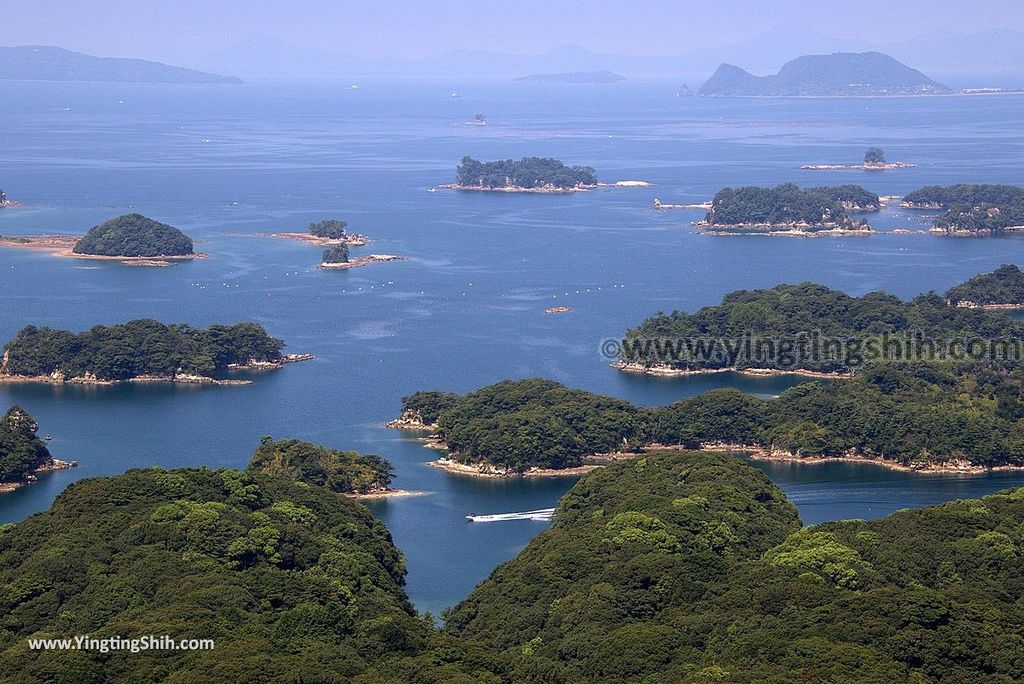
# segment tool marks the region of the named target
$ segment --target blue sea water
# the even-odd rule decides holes
[[[636,377],[609,368],[597,345],[658,310],[693,309],[715,303],[728,291],[810,280],[858,294],[882,288],[903,296],[947,287],[1005,262],[1021,262],[1021,238],[965,239],[900,234],[800,240],[699,234],[690,225],[702,212],[649,210],[652,200],[686,203],[707,200],[724,185],[861,183],[880,194],[900,194],[930,183],[982,182],[1020,183],[1024,146],[1024,96],[872,99],[712,99],[675,97],[676,83],[638,82],[609,87],[512,83],[375,80],[349,84],[182,86],[5,83],[0,99],[0,187],[25,207],[0,210],[0,234],[80,233],[111,216],[135,210],[178,226],[197,239],[208,258],[159,270],[63,259],[36,252],[0,249],[0,338],[7,339],[26,323],[76,329],[140,317],[200,324],[254,319],[288,342],[288,351],[314,353],[318,359],[261,375],[249,387],[100,387],[0,386],[0,409],[17,402],[38,418],[56,456],[81,463],[0,499],[0,521],[16,521],[45,508],[73,480],[152,465],[243,467],[261,436],[295,437],[382,454],[396,465],[398,487],[428,494],[371,503],[409,559],[409,592],[419,609],[437,612],[454,603],[546,526],[538,521],[468,524],[463,516],[551,507],[574,478],[498,481],[450,475],[425,465],[437,455],[409,436],[380,427],[400,411],[400,397],[420,389],[470,390],[504,378],[541,377],[655,406],[726,384],[767,397],[779,393],[799,379],[718,376],[678,379]],[[851,464],[806,465],[759,464],[795,501],[805,522],[871,516],[1024,484],[1024,474],[922,476]],[[487,159],[540,155],[593,166],[604,180],[641,179],[656,185],[553,196],[426,192],[451,179],[460,157]],[[346,218],[352,230],[372,236],[373,246],[353,252],[406,254],[410,259],[343,272],[317,271],[318,249],[258,234],[295,229],[328,216]],[[878,173],[800,171],[800,164],[856,162],[870,144],[884,147],[889,158],[917,162],[918,168]],[[927,213],[893,210],[868,218],[881,230],[925,227]],[[544,315],[552,304],[572,306],[568,315]],[[488,118],[485,127],[465,124],[479,112]]]

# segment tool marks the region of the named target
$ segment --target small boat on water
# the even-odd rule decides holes
[[[554,508],[549,508],[530,511],[484,515],[471,514],[464,517],[467,521],[476,523],[509,521],[514,520],[533,520],[546,522],[551,520],[555,510]]]
[[[48,434],[46,434],[43,439],[43,440],[48,442],[53,440],[53,439],[52,435]]]

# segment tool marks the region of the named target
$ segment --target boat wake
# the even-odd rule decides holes
[[[466,519],[471,522],[498,522],[516,520],[523,520],[550,521],[554,513],[554,508],[529,511],[486,515],[479,515],[471,514],[466,516]]]

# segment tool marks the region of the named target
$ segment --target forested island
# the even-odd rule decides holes
[[[951,186],[927,186],[905,195],[902,202],[902,207],[914,209],[945,210],[936,220],[931,231],[942,234],[962,236],[991,235],[1024,230],[1024,188],[1008,185],[984,184],[959,184]]]
[[[722,64],[713,75],[700,89],[700,94],[706,96],[847,96],[935,95],[951,92],[947,87],[932,80],[919,71],[903,64],[890,56],[877,52],[835,53],[828,55],[806,55],[787,62],[775,75],[759,77],[731,64]]]
[[[930,291],[906,301],[880,290],[857,297],[815,283],[783,284],[769,289],[735,291],[724,296],[720,305],[705,307],[692,314],[680,311],[660,312],[624,333],[617,366],[623,370],[663,375],[681,375],[729,370],[759,374],[766,372],[794,372],[812,375],[846,375],[868,360],[884,360],[895,354],[913,355],[913,344],[917,338],[939,340],[981,338],[1024,339],[1024,326],[1000,314],[947,305],[947,298]],[[946,351],[941,348],[933,351],[940,359]],[[921,344],[922,359],[929,351]],[[888,341],[897,346],[886,349]]]
[[[367,496],[397,493],[389,488],[394,476],[391,463],[376,454],[363,454],[353,451],[340,451],[306,441],[295,439],[274,440],[270,437],[264,437],[248,463],[248,470],[295,480],[325,488],[336,493]]]
[[[868,148],[864,154],[863,163],[859,164],[810,164],[799,167],[805,170],[837,170],[858,169],[870,171],[910,168],[916,167],[916,164],[899,161],[887,162],[883,149],[874,146]]]
[[[968,308],[1003,309],[1015,309],[1024,308],[1024,273],[1017,265],[1007,264],[990,273],[981,274],[947,291],[946,298],[951,305]]]
[[[74,246],[72,251],[78,255],[87,255],[113,257],[180,257],[193,255],[193,241],[179,229],[138,214],[134,213],[116,217],[93,227]]]
[[[598,179],[593,168],[586,166],[568,166],[559,160],[551,158],[525,157],[519,160],[509,160],[481,162],[466,155],[457,169],[455,182],[441,187],[450,189],[507,192],[563,193],[595,188],[598,184]]]
[[[460,473],[490,475],[552,474],[577,472],[667,446],[674,448],[743,451],[759,458],[778,460],[846,459],[874,463],[902,470],[973,472],[1002,467],[1024,467],[1024,435],[1018,423],[1024,415],[1024,371],[1017,364],[874,363],[842,382],[811,382],[791,388],[775,399],[765,400],[730,389],[715,390],[659,408],[638,407],[622,400],[572,389],[545,379],[504,381],[453,399],[443,393],[415,394],[402,400],[406,415],[437,416],[430,433],[436,444],[449,450],[439,465]]]
[[[213,377],[232,370],[276,368],[285,363],[310,359],[311,355],[282,355],[283,341],[270,336],[260,324],[249,322],[226,325],[214,324],[205,329],[183,324],[166,325],[151,319],[140,319],[117,325],[97,326],[81,333],[44,327],[26,326],[5,346],[0,371],[0,381],[100,384],[134,381],[166,381],[208,384],[248,384],[248,380],[217,379]]]
[[[849,212],[879,211],[881,204],[879,196],[858,185],[850,185],[801,189],[792,182],[771,188],[755,187],[725,188],[717,192],[711,203],[711,209],[702,221],[695,224],[705,230],[717,234],[777,234],[781,235],[850,234],[867,234],[872,230],[866,221],[851,219]]]
[[[0,420],[0,493],[10,492],[24,484],[34,481],[38,473],[57,470],[75,466],[75,462],[55,459],[50,453],[44,442],[37,436],[38,424],[25,410],[18,406],[12,406]]]

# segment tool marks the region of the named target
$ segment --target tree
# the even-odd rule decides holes
[[[347,224],[344,220],[331,219],[310,223],[309,228],[309,233],[316,237],[330,239],[344,239],[347,235]]]
[[[324,251],[322,259],[322,262],[326,264],[335,263],[347,263],[349,260],[349,247],[345,244],[339,244]]]
[[[885,164],[884,152],[881,148],[872,146],[867,149],[864,156],[864,163],[867,165],[881,165]]]

